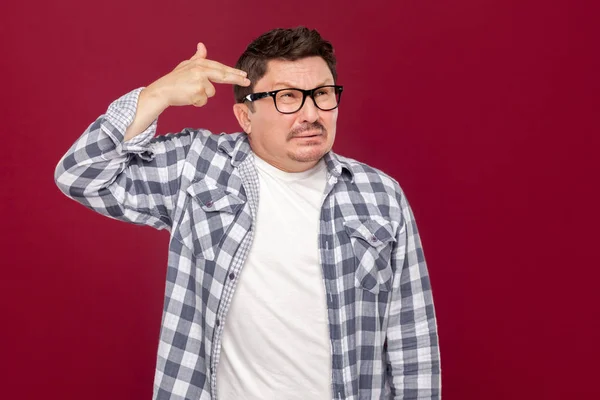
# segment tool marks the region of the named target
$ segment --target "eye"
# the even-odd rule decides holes
[[[301,94],[294,90],[286,90],[278,93],[277,96],[278,99],[286,101],[296,100],[297,98],[302,96]]]

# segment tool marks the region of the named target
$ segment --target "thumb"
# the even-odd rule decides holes
[[[192,58],[193,59],[205,59],[207,55],[207,51],[206,48],[203,43],[202,44],[201,42],[197,44],[197,50],[195,54]]]

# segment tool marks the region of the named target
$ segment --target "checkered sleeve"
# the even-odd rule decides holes
[[[388,374],[394,400],[432,400],[441,398],[441,375],[436,318],[427,268],[414,216],[404,195],[399,191],[399,200],[402,210],[403,225],[399,226],[392,261],[396,267],[388,329],[386,335]]]
[[[55,171],[55,183],[64,194],[91,209],[109,217],[133,223],[152,226],[158,229],[170,228],[175,199],[179,186],[178,182],[182,166],[195,132],[189,129],[178,134],[154,138],[157,124],[156,120],[142,133],[126,142],[124,140],[125,131],[135,118],[139,94],[143,88],[139,88],[119,98],[110,105],[106,113],[93,122],[60,160]]]

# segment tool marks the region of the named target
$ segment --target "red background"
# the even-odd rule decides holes
[[[53,185],[53,170],[60,157],[87,126],[118,96],[154,80],[194,53],[197,40],[205,41],[209,57],[232,65],[251,39],[272,27],[306,25],[316,28],[335,45],[339,61],[339,82],[346,86],[338,124],[337,152],[366,162],[397,177],[409,197],[420,227],[431,274],[441,339],[444,399],[451,400],[547,399],[600,399],[598,383],[598,266],[598,142],[599,48],[598,8],[596,2],[479,0],[370,2],[324,1],[120,1],[86,2],[71,0],[55,2],[4,0],[0,9],[2,108],[1,194],[3,214],[0,347],[1,399],[150,399],[166,269],[167,233],[112,221],[91,212],[64,197]],[[161,133],[191,126],[229,132],[238,130],[232,112],[232,88],[221,86],[207,108],[168,109],[158,125]]]

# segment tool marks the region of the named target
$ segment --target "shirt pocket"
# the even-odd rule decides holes
[[[181,242],[193,250],[195,256],[207,260],[214,260],[218,247],[234,221],[238,212],[246,202],[233,194],[227,192],[225,188],[203,180],[191,184],[186,190],[186,200],[180,223],[174,235]]]
[[[349,236],[356,264],[355,281],[356,286],[376,294],[382,291],[391,291],[393,274],[392,268],[390,263],[393,244],[395,242],[395,238],[392,226],[389,222],[382,218],[373,218],[366,220],[349,220],[344,222],[345,230]]]

